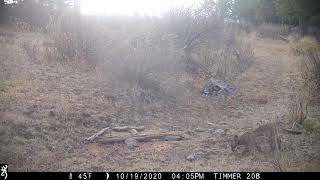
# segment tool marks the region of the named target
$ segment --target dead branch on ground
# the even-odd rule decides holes
[[[127,137],[113,137],[105,139],[100,139],[102,140],[97,141],[98,143],[107,144],[124,143],[126,139],[131,138],[136,140],[140,142],[149,142],[153,140],[168,141],[179,141],[185,139],[184,137],[180,135],[164,134],[150,134],[148,135],[143,135]]]

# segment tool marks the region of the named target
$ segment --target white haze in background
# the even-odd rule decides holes
[[[88,15],[121,15],[130,16],[135,15],[160,16],[164,13],[172,8],[180,7],[185,6],[183,7],[188,7],[197,3],[200,0],[81,0],[81,13]]]

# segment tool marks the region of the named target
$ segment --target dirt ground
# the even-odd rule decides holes
[[[239,93],[234,98],[228,98],[222,103],[211,103],[212,99],[199,96],[201,103],[190,103],[174,108],[166,107],[156,104],[142,110],[138,107],[127,106],[123,103],[115,103],[114,98],[120,93],[117,89],[118,83],[106,77],[109,73],[104,73],[104,68],[78,65],[77,67],[57,62],[43,61],[43,56],[33,56],[23,47],[27,44],[34,44],[35,49],[41,51],[41,41],[45,38],[42,34],[32,33],[21,33],[12,32],[10,37],[0,39],[0,107],[0,162],[9,164],[10,171],[151,171],[277,171],[276,162],[280,161],[284,171],[320,171],[320,140],[317,134],[309,133],[304,131],[302,135],[293,135],[280,132],[282,150],[278,155],[257,153],[246,156],[238,156],[231,151],[229,140],[234,134],[241,134],[267,123],[279,121],[281,127],[286,127],[289,123],[288,113],[292,99],[298,92],[302,85],[297,64],[299,59],[291,55],[290,47],[287,42],[268,39],[255,39],[255,59],[252,65],[232,83],[239,87]],[[171,133],[182,134],[188,139],[180,141],[157,141],[142,143],[134,149],[130,149],[124,144],[83,143],[83,140],[105,127],[124,126],[128,125],[145,126],[146,130],[142,133]],[[204,155],[200,159],[191,161],[187,160],[188,155],[199,152]],[[110,136],[125,136],[130,134],[109,132],[98,139],[102,140]],[[212,133],[211,129],[223,129],[226,133],[220,136]],[[195,89],[195,93],[200,94],[200,89]]]

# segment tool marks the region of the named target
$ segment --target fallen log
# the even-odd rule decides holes
[[[108,130],[111,128],[108,127],[106,128],[105,128],[94,134],[88,138],[84,139],[87,141],[92,141],[97,138],[97,137],[102,135],[103,134]]]
[[[297,134],[302,134],[302,131],[295,130],[289,129],[284,129],[282,130],[290,134],[299,135]]]
[[[136,140],[140,142],[149,142],[153,140],[168,141],[179,141],[185,139],[187,139],[180,135],[164,134],[151,134],[147,135],[143,135],[126,137],[113,137],[105,139],[101,139],[97,141],[96,142],[104,144],[108,144],[123,143],[125,142],[125,140],[130,138]]]
[[[206,123],[211,126],[212,126],[216,125],[210,122]]]
[[[145,127],[143,126],[136,126],[138,127],[132,126],[126,126],[122,127],[113,127],[112,130],[115,131],[122,132],[129,131],[133,130],[133,129],[137,131],[141,131],[145,130]]]
[[[135,129],[131,129],[130,132],[131,134],[136,135],[138,134],[138,131]]]

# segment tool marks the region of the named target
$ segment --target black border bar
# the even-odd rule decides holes
[[[37,179],[48,180],[52,179],[65,180],[126,180],[163,180],[167,179],[176,180],[205,180],[209,179],[226,180],[236,179],[255,180],[280,179],[297,179],[304,180],[320,179],[320,172],[286,172],[282,173],[270,172],[8,172],[7,180],[16,179],[26,179],[30,180]],[[5,178],[1,177],[0,176],[0,180]]]

